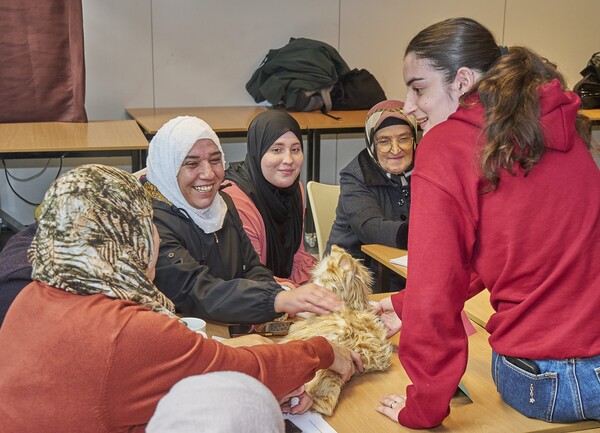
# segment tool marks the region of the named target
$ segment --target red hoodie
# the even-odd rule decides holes
[[[600,306],[600,171],[574,128],[579,99],[574,93],[562,91],[557,80],[543,86],[540,91],[541,121],[545,134],[545,154],[526,177],[517,167],[514,176],[502,170],[498,189],[482,194],[478,153],[481,147],[484,110],[480,103],[469,109],[461,108],[446,121],[431,129],[419,144],[412,184],[410,229],[408,246],[410,275],[405,292],[392,298],[395,310],[404,319],[398,355],[413,384],[407,388],[407,404],[398,417],[399,423],[411,428],[429,428],[440,424],[449,413],[449,402],[466,368],[468,345],[460,315],[466,299],[486,287],[491,291],[491,304],[496,311],[487,324],[491,347],[500,354],[538,359],[559,359],[600,355],[600,321],[596,319]]]

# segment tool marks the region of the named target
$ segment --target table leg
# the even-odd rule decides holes
[[[135,151],[131,151],[132,171],[134,173],[140,170],[145,166],[146,160],[146,153],[148,153],[144,150],[133,150]]]
[[[307,182],[313,180],[318,181],[318,174],[316,179],[314,179],[315,168],[314,164],[315,160],[314,156],[315,152],[315,130],[307,130],[307,137],[306,156],[305,160],[307,169],[306,173],[307,175]],[[305,225],[304,229],[306,234],[311,234],[315,232],[314,224],[310,202],[307,200],[306,204],[307,208],[305,216]]]
[[[312,168],[312,180],[319,182],[320,180],[320,149],[321,145],[320,136],[321,135],[319,131],[313,130],[313,144],[312,153],[311,157],[313,161]]]
[[[374,293],[380,293],[389,292],[391,273],[390,269],[378,262],[377,282],[377,286],[375,291],[374,289]]]

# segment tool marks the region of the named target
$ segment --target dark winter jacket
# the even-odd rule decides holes
[[[220,192],[228,207],[228,211],[221,229],[214,233],[206,234],[182,211],[168,203],[157,200],[153,200],[154,222],[158,229],[161,241],[156,271],[155,285],[174,302],[178,313],[226,323],[260,323],[272,320],[281,315],[274,311],[275,296],[283,289],[273,278],[272,272],[260,264],[259,258],[243,228],[242,223],[230,197],[226,193]]]
[[[257,103],[266,100],[274,106],[283,105],[288,109],[294,109],[298,93],[302,91],[312,91],[334,85],[340,77],[351,70],[335,48],[322,42],[305,38],[291,38],[288,44],[278,49],[271,49],[261,64],[246,85],[247,90]]]
[[[398,248],[406,249],[408,236],[408,221],[410,202],[410,177],[403,175],[388,177],[377,166],[365,148],[340,172],[340,195],[336,213],[336,218],[331,231],[327,247],[328,252],[332,243],[345,249],[355,257],[365,259],[364,255],[361,251],[361,244],[381,244]]]

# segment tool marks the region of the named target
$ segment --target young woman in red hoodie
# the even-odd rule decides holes
[[[493,352],[492,376],[504,401],[526,416],[554,422],[570,422],[585,419],[600,419],[600,323],[597,319],[600,298],[600,173],[589,151],[589,130],[578,116],[579,97],[567,89],[563,78],[553,65],[525,47],[499,47],[488,29],[469,18],[446,19],[423,30],[409,43],[404,56],[404,78],[408,91],[404,108],[406,115],[415,115],[425,135],[420,142],[412,183],[412,198],[408,246],[410,275],[405,291],[381,301],[378,309],[392,334],[402,328],[398,355],[412,382],[404,394],[383,396],[378,410],[409,428],[430,428],[440,424],[449,413],[449,402],[466,368],[468,345],[460,317],[465,300],[487,287],[494,312],[487,325]]]

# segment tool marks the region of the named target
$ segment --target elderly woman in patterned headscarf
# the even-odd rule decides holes
[[[402,112],[403,105],[402,101],[386,100],[377,104],[368,111],[365,125],[366,147],[344,168],[340,171],[340,196],[336,213],[336,218],[330,234],[327,250],[333,243],[344,248],[357,258],[366,258],[361,251],[362,244],[381,244],[404,249],[407,247],[410,198],[410,176],[413,167],[416,142],[416,122],[413,116],[408,117]],[[393,284],[395,289],[401,288],[402,282],[394,278]]]
[[[247,154],[244,161],[232,163],[226,173],[226,179],[231,180],[231,186],[225,190],[231,196],[241,217],[246,232],[259,256],[262,263],[273,272],[277,280],[285,284],[300,285],[311,279],[311,271],[317,260],[304,250],[303,235],[304,209],[304,192],[300,180],[300,174],[304,160],[302,136],[300,128],[296,120],[287,112],[276,110],[270,110],[260,114],[253,119],[248,130]]]
[[[85,166],[67,174],[50,188],[42,205],[36,234],[29,250],[29,259],[33,266],[32,279],[67,292],[83,295],[101,294],[113,298],[133,301],[158,312],[173,316],[174,306],[152,283],[156,254],[153,250],[156,244],[155,231],[152,222],[152,207],[144,192],[127,173],[103,166]]]
[[[144,185],[154,198],[154,221],[160,233],[161,241],[155,283],[174,303],[178,312],[220,322],[257,324],[274,320],[284,313],[293,314],[305,311],[322,314],[342,308],[342,301],[330,291],[311,283],[288,291],[273,278],[273,273],[261,264],[258,256],[244,229],[234,203],[225,191],[219,191],[224,175],[224,156],[218,137],[207,123],[195,117],[181,116],[167,122],[157,133],[150,143],[148,158],[148,182]],[[297,228],[299,237],[302,228]]]
[[[239,371],[258,378],[280,399],[303,391],[302,385],[310,380],[318,369],[330,367],[348,379],[354,372],[353,360],[357,355],[341,348],[333,347],[321,336],[310,341],[241,348],[227,347],[190,330],[173,316],[173,306],[152,283],[159,240],[152,223],[152,207],[141,185],[132,175],[115,168],[97,165],[86,165],[69,172],[57,180],[48,190],[42,206],[39,223],[29,254],[33,267],[33,282],[24,288],[9,309],[0,333],[0,395],[11,397],[0,399],[0,416],[3,432],[52,431],[124,432],[142,430],[151,417],[161,397],[183,378],[213,371]],[[298,413],[311,405],[300,395],[302,403]]]

